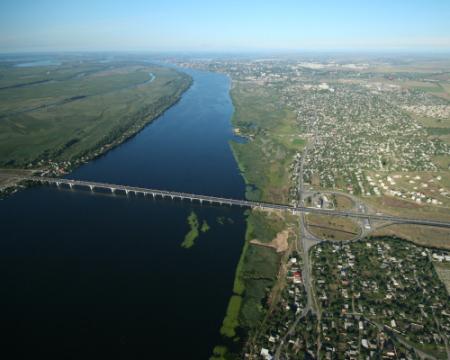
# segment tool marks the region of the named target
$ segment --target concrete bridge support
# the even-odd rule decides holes
[[[385,221],[403,224],[412,224],[445,228],[450,228],[450,222],[422,219],[408,218],[404,218],[381,214],[368,214],[357,212],[318,209],[302,206],[297,206],[256,202],[203,195],[192,194],[138,187],[79,180],[32,176],[19,176],[18,179],[37,182],[59,187],[65,185],[71,188],[77,186],[85,189],[89,188],[93,193],[95,188],[109,190],[113,193],[117,190],[124,191],[127,195],[130,191],[137,195],[139,193],[151,195],[154,199],[159,195],[161,198],[170,197],[171,199],[180,198],[181,200],[188,199],[193,203],[195,199],[202,205],[204,201],[213,204],[218,204],[222,205],[227,204],[231,206],[238,205],[254,209],[285,210],[292,212],[293,214],[310,213],[316,213],[324,215],[331,215],[345,217],[352,217],[362,219],[368,219],[367,222],[376,221]]]

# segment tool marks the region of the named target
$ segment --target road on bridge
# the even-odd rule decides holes
[[[51,184],[59,186],[63,184],[72,187],[87,187],[92,191],[96,188],[110,190],[111,192],[122,191],[128,194],[130,193],[148,195],[155,197],[159,196],[163,198],[196,200],[202,203],[204,202],[212,204],[227,205],[233,205],[257,209],[280,210],[284,210],[296,213],[315,213],[324,215],[348,217],[387,221],[402,224],[410,224],[450,228],[450,222],[431,220],[416,218],[406,218],[388,215],[378,214],[371,214],[349,211],[340,211],[333,209],[326,209],[307,207],[302,204],[298,206],[260,202],[203,195],[172,191],[145,188],[123,185],[71,179],[34,176],[13,176],[20,180]]]

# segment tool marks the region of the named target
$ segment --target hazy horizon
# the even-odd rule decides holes
[[[395,2],[384,0],[369,2],[350,0],[337,2],[328,0],[317,2],[283,0],[273,3],[227,1],[210,3],[204,0],[188,1],[174,0],[169,2],[155,1],[117,1],[113,3],[103,0],[91,2],[84,0],[70,3],[47,0],[36,2],[29,0],[6,1],[0,3],[0,53],[22,52],[117,51],[161,52],[364,52],[450,52],[450,28],[448,21],[450,14],[450,2],[435,0],[425,2],[400,0]]]

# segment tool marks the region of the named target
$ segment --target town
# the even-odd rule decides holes
[[[311,250],[314,279],[314,296],[317,303],[317,312],[304,312],[306,299],[301,272],[301,258],[295,251],[289,258],[284,279],[285,284],[278,305],[268,312],[267,319],[256,333],[249,336],[252,340],[246,350],[246,357],[250,359],[295,359],[303,357],[333,359],[383,358],[387,359],[446,358],[449,351],[450,317],[449,295],[434,268],[436,263],[447,262],[450,266],[450,252],[427,249],[401,240],[389,238],[373,238],[368,240],[343,244],[328,242],[318,245]]]
[[[446,87],[449,80],[434,80],[442,75],[378,70],[390,67],[389,63],[365,62],[282,60],[265,59],[258,61],[237,60],[219,61],[179,61],[182,66],[226,73],[233,79],[231,94],[245,104],[260,104],[267,112],[280,114],[259,118],[246,111],[235,122],[235,135],[244,138],[252,149],[272,165],[290,156],[286,173],[275,180],[260,181],[261,171],[255,154],[244,163],[249,181],[262,189],[269,188],[271,193],[250,193],[250,196],[281,199],[295,205],[305,201],[307,205],[325,209],[346,208],[364,212],[381,212],[389,209],[377,205],[377,201],[391,202],[413,214],[447,214],[450,206],[450,148],[447,92],[439,96],[424,90],[440,82]],[[277,297],[272,295],[260,300],[266,314],[258,326],[249,329],[243,353],[247,359],[393,359],[450,359],[449,252],[415,244],[395,236],[371,235],[375,230],[387,228],[389,224],[364,221],[358,224],[340,222],[342,228],[333,230],[331,221],[314,221],[314,226],[326,230],[312,233],[309,215],[304,229],[298,247],[280,265],[277,283],[282,288]],[[437,234],[430,230],[429,240],[422,240],[421,244],[432,246],[447,244],[449,233]],[[270,181],[290,184],[285,193],[279,194],[267,185]],[[308,292],[312,293],[312,303],[308,303]],[[271,100],[267,105],[257,97]],[[313,240],[310,250],[304,245]],[[305,274],[310,266],[310,275]]]

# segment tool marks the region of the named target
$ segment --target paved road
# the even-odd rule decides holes
[[[284,335],[274,355],[275,360],[280,360],[281,351],[287,337],[294,332],[300,320],[309,313],[307,312],[316,313],[313,298],[311,271],[311,267],[309,253],[310,248],[322,241],[322,240],[316,237],[309,232],[306,226],[305,213],[301,211],[299,218],[299,230],[300,234],[297,247],[301,249],[303,265],[302,270],[302,275],[303,283],[307,297],[307,301],[305,307],[297,317]],[[304,207],[304,189],[303,172],[305,157],[311,147],[314,146],[314,141],[310,141],[304,149],[298,165],[297,173],[298,185],[298,204],[300,207]]]
[[[259,202],[219,197],[188,193],[145,188],[125,185],[113,184],[79,180],[33,176],[12,176],[17,179],[50,184],[55,184],[59,186],[64,184],[71,187],[87,187],[93,190],[96,188],[109,190],[113,192],[120,191],[137,194],[148,195],[155,197],[159,196],[163,198],[196,200],[200,202],[205,202],[213,204],[242,206],[256,209],[283,210],[289,211],[295,213],[313,213],[332,216],[350,217],[354,218],[375,220],[390,221],[394,223],[424,225],[445,228],[450,228],[450,222],[431,220],[416,218],[405,218],[380,214],[368,214],[357,212],[332,210],[309,207],[305,207],[302,201],[299,206]]]

